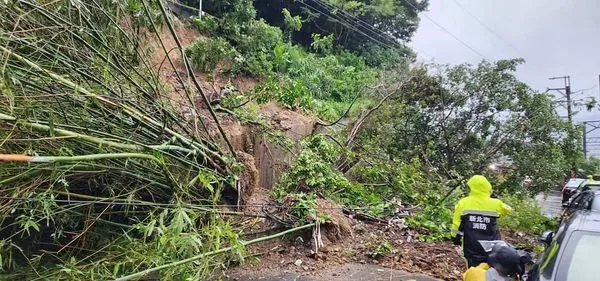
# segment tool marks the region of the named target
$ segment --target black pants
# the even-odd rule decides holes
[[[467,267],[469,268],[471,267],[475,267],[482,263],[487,262],[486,258],[480,257],[471,257],[465,256],[465,258],[467,262]]]

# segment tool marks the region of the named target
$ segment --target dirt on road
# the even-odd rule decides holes
[[[376,265],[368,264],[351,263],[346,265],[334,266],[321,272],[315,273],[292,272],[288,270],[277,273],[266,273],[259,270],[252,272],[246,270],[239,272],[232,272],[229,277],[224,278],[224,280],[231,281],[240,281],[245,280],[252,281],[256,280],[265,281],[319,281],[323,280],[332,281],[364,280],[375,281],[436,281],[443,280],[420,274],[411,273],[399,270],[391,269]]]
[[[449,241],[425,242],[420,241],[421,233],[403,226],[390,226],[386,224],[366,223],[352,219],[353,235],[334,242],[326,242],[324,246],[315,252],[310,233],[301,233],[265,243],[248,247],[248,259],[244,265],[225,272],[221,275],[228,280],[381,280],[462,280],[462,273],[466,266],[460,254],[460,249],[454,246]]]

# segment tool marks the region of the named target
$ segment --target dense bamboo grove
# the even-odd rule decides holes
[[[236,235],[212,206],[220,200],[221,190],[234,188],[236,179],[232,153],[219,147],[215,141],[205,138],[200,126],[187,123],[168,95],[170,85],[163,84],[149,60],[151,52],[167,52],[171,50],[149,50],[143,47],[144,40],[159,40],[155,32],[166,24],[174,34],[168,11],[157,1],[64,0],[54,1],[0,1],[0,90],[2,94],[0,101],[0,272],[10,280],[24,276],[29,280],[44,279],[102,280],[115,278],[227,246],[242,251]],[[219,257],[207,258],[198,262],[185,264],[174,269],[162,269],[161,277],[182,280],[186,278],[198,279],[221,262]],[[187,96],[181,103],[192,109],[203,97],[197,82],[179,77],[179,81],[186,90]],[[213,123],[219,124],[213,113]]]

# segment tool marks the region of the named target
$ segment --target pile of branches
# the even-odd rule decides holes
[[[144,40],[157,40],[163,48],[153,52],[166,52],[168,64],[175,68],[159,35],[164,25],[176,37],[169,13],[161,1],[141,0],[120,1],[106,0],[7,0],[0,3],[0,208],[0,275],[10,280],[60,279],[85,280],[127,279],[144,276],[138,272],[159,266],[161,278],[172,280],[200,279],[223,260],[206,256],[173,269],[165,265],[210,252],[220,251],[226,247],[241,257],[243,244],[215,206],[227,190],[236,195],[236,168],[234,151],[221,150],[219,144],[229,144],[216,117],[192,73],[179,45],[184,67],[190,72],[185,75],[177,74],[179,82],[186,92],[185,98],[175,103],[169,94],[171,85],[165,85],[149,59],[151,52],[144,47]],[[213,140],[202,126],[187,121],[178,109],[183,106],[196,110],[196,100],[203,100],[211,113],[212,120],[197,120],[201,125],[209,121],[221,131],[221,140]]]

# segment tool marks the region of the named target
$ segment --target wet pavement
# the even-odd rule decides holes
[[[228,278],[222,279],[228,281],[318,281],[371,281],[441,281],[438,279],[420,274],[409,273],[403,271],[386,268],[380,266],[369,264],[364,264],[353,263],[345,265],[336,266],[324,271],[317,273],[299,273],[295,272],[271,273],[248,272],[236,273],[231,274]]]
[[[540,194],[536,196],[536,199],[539,203],[542,209],[542,213],[546,216],[551,217],[560,217],[562,210],[562,205],[561,203],[562,199],[562,195],[558,192],[553,192],[545,194]]]

